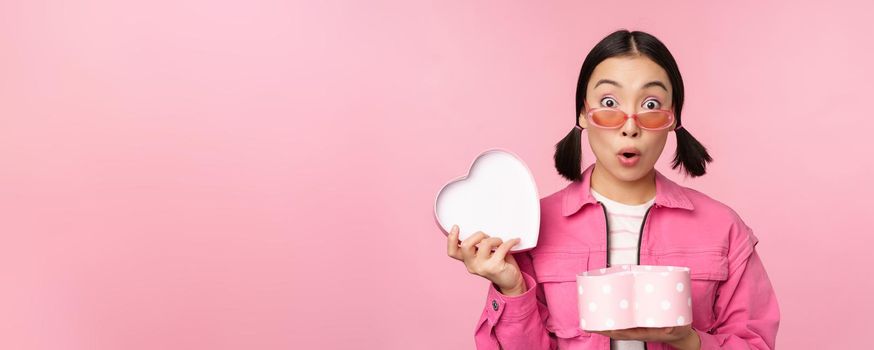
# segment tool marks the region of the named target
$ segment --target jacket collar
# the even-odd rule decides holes
[[[590,189],[592,172],[595,166],[593,162],[582,174],[582,180],[572,182],[565,191],[562,209],[563,216],[569,216],[580,210],[584,205],[589,204],[597,203],[596,199],[591,193]],[[690,210],[694,208],[691,202],[683,191],[682,187],[664,176],[655,169],[655,182],[656,188],[655,205],[674,208],[680,208]]]

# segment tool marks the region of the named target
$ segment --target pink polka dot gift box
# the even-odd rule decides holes
[[[587,271],[577,275],[580,327],[587,331],[615,330],[637,327],[667,327],[687,325],[692,322],[690,271],[689,267],[638,265],[617,265],[611,267]]]

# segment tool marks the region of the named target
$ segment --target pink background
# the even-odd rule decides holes
[[[446,256],[445,240],[431,217],[434,196],[445,181],[462,174],[479,150],[502,146],[519,154],[532,169],[543,196],[566,186],[552,166],[553,145],[573,127],[574,89],[583,57],[599,39],[619,27],[648,31],[664,41],[676,57],[687,85],[684,125],[707,146],[715,159],[704,178],[686,179],[667,167],[675,149],[672,136],[657,168],[672,179],[702,191],[736,209],[760,238],[759,249],[777,292],[783,316],[777,343],[782,348],[844,348],[861,342],[872,314],[871,246],[872,104],[874,45],[870,5],[842,1],[714,4],[643,2],[610,6],[607,2],[403,1],[310,1],[305,4],[280,1],[3,1],[0,7],[0,349],[102,349],[473,348],[473,329],[485,302],[487,282]],[[585,166],[593,160],[586,144]]]

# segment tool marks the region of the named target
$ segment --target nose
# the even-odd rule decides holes
[[[625,121],[625,122],[621,128],[622,136],[636,137],[640,137],[640,129],[635,119],[637,118],[636,114],[626,114],[629,116]]]

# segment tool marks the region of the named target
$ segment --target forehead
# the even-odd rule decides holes
[[[641,55],[639,56],[631,56],[613,57],[606,59],[597,65],[589,79],[587,88],[590,92],[600,80],[605,79],[614,81],[621,85],[623,90],[639,90],[645,84],[652,81],[661,81],[668,89],[669,94],[671,89],[670,81],[665,70],[660,66],[649,58]],[[596,89],[619,89],[615,85],[607,84],[600,84]],[[658,87],[651,87],[648,89],[655,89],[665,91]]]

